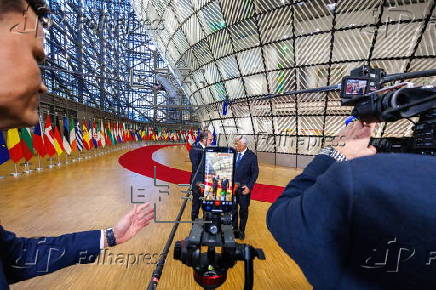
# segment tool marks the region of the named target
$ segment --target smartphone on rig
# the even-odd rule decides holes
[[[234,199],[234,176],[236,160],[236,153],[235,149],[228,147],[205,147],[205,163],[204,186],[204,199],[202,204],[203,210],[207,212],[228,213],[232,211]]]

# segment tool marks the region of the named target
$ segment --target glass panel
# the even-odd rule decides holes
[[[279,70],[281,71],[276,71],[267,73],[268,81],[271,94],[272,93],[282,93],[294,91],[296,87],[295,86],[295,70]]]
[[[296,64],[298,65],[319,64],[328,62],[329,58],[330,39],[331,37],[329,32],[324,34],[307,37],[297,38],[296,41]]]
[[[260,30],[262,43],[267,43],[284,39],[292,37],[292,8],[286,7],[281,9],[275,10],[269,13],[262,14],[259,19],[259,28]]]
[[[333,18],[332,13],[329,9],[327,5],[330,4],[330,0],[320,0],[316,1],[299,2],[295,6],[295,25],[296,35],[304,35],[309,34],[314,32],[325,31],[330,31],[333,26]]]
[[[200,10],[199,9],[198,16],[199,14],[199,19],[204,30],[206,35],[208,35],[222,29],[226,27],[226,23],[225,22],[219,6],[219,2],[215,1],[207,5]]]
[[[226,80],[225,84],[229,98],[230,99],[236,99],[240,98],[244,96],[244,88],[241,79],[235,79],[227,81]]]
[[[183,30],[187,38],[188,42],[191,46],[199,42],[204,36],[204,34],[201,28],[197,18],[194,14],[182,27]]]
[[[210,36],[208,39],[214,55],[217,59],[230,54],[232,53],[232,44],[229,35],[226,30],[222,30]]]
[[[230,33],[232,38],[235,51],[240,51],[252,47],[259,46],[260,42],[256,24],[254,19],[248,19],[236,24],[229,28]]]
[[[224,79],[234,78],[239,76],[237,63],[236,58],[232,55],[219,60],[217,62],[218,67]]]
[[[229,25],[234,24],[234,23],[239,21],[250,17],[254,15],[254,6],[252,2],[253,1],[245,1],[225,0],[221,0],[221,6],[223,10],[224,17],[228,24]]]
[[[244,75],[252,74],[258,72],[263,71],[264,69],[263,65],[261,52],[260,48],[255,48],[250,50],[244,51],[242,52],[237,55],[238,59],[238,63],[241,70],[241,74]]]
[[[278,43],[267,45],[262,48],[265,60],[266,70],[273,70],[287,68],[294,66],[294,49],[292,45],[292,41],[286,41]]]
[[[247,95],[259,95],[266,94],[268,93],[267,86],[267,82],[264,74],[257,74],[259,75],[248,76],[250,77],[245,77],[244,79]]]

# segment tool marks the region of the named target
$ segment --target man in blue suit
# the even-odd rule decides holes
[[[277,200],[268,211],[267,220],[268,228],[285,252],[297,262],[315,289],[436,289],[436,157],[410,154],[376,154],[376,149],[368,144],[375,125],[358,122],[349,124],[340,134],[336,140],[342,143],[337,146],[324,148],[305,169],[302,174],[291,181]]]
[[[199,212],[201,206],[200,195],[200,191],[197,184],[203,184],[204,182],[205,160],[203,160],[204,153],[204,149],[208,146],[210,146],[213,141],[213,137],[212,133],[208,130],[204,130],[198,135],[199,141],[194,144],[189,152],[189,156],[191,161],[192,167],[192,171],[190,181],[191,186],[192,184],[192,205],[191,218],[193,222],[198,218]]]
[[[0,0],[0,38],[2,42],[0,50],[0,129],[32,127],[39,121],[38,110],[39,96],[46,93],[47,89],[42,81],[38,63],[44,60],[43,36],[42,19],[48,14],[43,0]],[[44,275],[77,263],[92,263],[103,248],[123,243],[129,240],[153,220],[153,209],[147,203],[136,207],[128,213],[112,228],[67,234],[57,237],[25,238],[18,238],[13,232],[7,231],[0,223],[0,289],[8,289],[8,285],[20,281],[29,279],[36,276]]]
[[[234,143],[237,153],[235,174],[234,178],[236,183],[240,183],[240,189],[237,193],[236,198],[237,201],[233,208],[232,216],[233,222],[233,228],[236,238],[243,240],[245,237],[245,229],[248,218],[251,192],[258,177],[259,171],[257,158],[253,151],[249,150],[247,147],[247,139],[242,136],[236,138]],[[238,216],[240,221],[238,226]],[[238,206],[239,208],[239,214],[238,211]]]

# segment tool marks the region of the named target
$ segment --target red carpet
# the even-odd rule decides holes
[[[156,166],[156,171],[157,179],[167,182],[177,184],[185,184],[189,183],[191,172],[186,171],[166,166],[153,160],[152,157],[153,153],[165,147],[172,146],[185,146],[183,145],[150,145],[126,153],[119,158],[119,163],[125,168],[133,172],[152,178],[154,177],[154,166]],[[283,191],[284,187],[272,185],[255,184],[251,195],[251,199],[264,202],[274,202]]]

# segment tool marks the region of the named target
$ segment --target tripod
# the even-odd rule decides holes
[[[219,288],[226,281],[227,275],[227,270],[235,265],[237,261],[244,261],[244,273],[245,277],[244,290],[251,290],[253,287],[253,260],[256,258],[264,260],[265,256],[262,249],[258,249],[246,244],[236,243],[234,238],[233,229],[230,224],[216,224],[212,226],[213,230],[210,230],[211,226],[207,224],[194,223],[190,234],[186,239],[175,243],[174,258],[191,267],[194,269],[194,278],[199,285],[208,290]],[[201,246],[206,246],[208,249],[206,253],[201,253]],[[215,248],[221,248],[221,253],[217,253]],[[222,220],[229,220],[227,217]],[[205,220],[210,220],[207,216]]]

